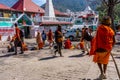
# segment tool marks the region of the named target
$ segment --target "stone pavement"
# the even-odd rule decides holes
[[[82,54],[80,50],[62,50],[64,57],[59,57],[59,55],[56,56],[58,57],[53,57],[53,51],[46,48],[42,49],[44,50],[28,51],[26,51],[25,54],[21,55],[20,54],[15,56],[9,54],[13,54],[11,53],[0,53],[0,80],[99,80],[96,78],[98,78],[100,73],[96,64],[92,62],[92,57],[87,56],[89,55]],[[118,77],[112,59],[110,59],[110,62],[108,66],[107,75],[108,79],[105,80],[118,80]],[[116,57],[115,59],[118,65],[119,69],[120,69],[120,62],[119,64],[120,57],[119,53],[115,52],[114,56]]]
[[[62,52],[64,56],[65,57],[59,57],[59,54],[57,54],[57,57],[53,57],[53,55],[54,49],[48,49],[46,46],[44,49],[40,50],[30,51],[26,51],[25,54],[20,55],[20,54],[13,56],[12,54],[14,53],[9,53],[5,52],[5,48],[2,49],[0,48],[4,52],[0,52],[0,80],[99,80],[98,78],[100,74],[99,70],[96,64],[92,62],[92,55],[91,57],[85,54],[82,54],[81,50],[73,49],[75,50],[68,50],[63,49]],[[107,71],[107,79],[104,80],[119,80],[112,58],[110,58],[110,60]],[[114,56],[118,66],[118,67],[120,71],[120,55],[119,48],[120,50],[120,45],[115,45],[115,46],[113,49],[112,53]],[[31,46],[35,45],[34,42],[27,41],[30,42]]]

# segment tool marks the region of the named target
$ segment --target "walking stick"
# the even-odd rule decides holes
[[[117,65],[112,53],[111,52],[111,56],[113,60],[115,66],[119,79],[120,80],[120,73]]]

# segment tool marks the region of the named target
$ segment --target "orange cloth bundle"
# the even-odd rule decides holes
[[[24,51],[28,50],[27,45],[26,43],[22,43],[22,46]]]
[[[80,48],[83,49],[84,49],[84,41],[81,41],[80,44]]]

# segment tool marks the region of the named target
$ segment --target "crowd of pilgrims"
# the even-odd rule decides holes
[[[114,46],[115,42],[115,34],[113,30],[111,28],[111,18],[109,16],[105,16],[101,21],[101,22],[98,26],[96,31],[94,31],[90,28],[85,28],[87,27],[82,28],[82,34],[80,39],[79,40],[78,44],[74,45],[69,38],[65,39],[61,29],[61,25],[58,25],[57,29],[54,34],[50,29],[48,33],[42,32],[38,32],[36,38],[37,47],[35,48],[39,50],[44,48],[46,44],[46,41],[50,42],[49,43],[49,49],[53,48],[55,49],[54,54],[55,57],[57,52],[60,54],[60,57],[63,57],[63,55],[61,51],[61,49],[65,48],[66,49],[81,49],[83,53],[90,55],[94,55],[93,60],[93,62],[97,63],[99,69],[101,74],[100,73],[100,77],[101,79],[105,79],[107,78],[106,75],[107,65],[109,61],[109,57],[111,53],[112,47]],[[27,44],[24,42],[24,38],[21,31],[18,27],[16,23],[15,26],[15,30],[16,34],[11,38],[13,39],[8,38],[9,42],[10,41],[10,45],[8,47],[8,52],[13,51],[15,52],[14,55],[17,55],[17,48],[18,46],[21,47],[21,53],[19,54],[23,54],[25,50],[28,50]],[[11,44],[12,43],[14,43],[14,46]]]
[[[81,49],[82,51],[83,52],[89,54],[90,45],[91,39],[92,39],[94,35],[93,34],[93,30],[89,28],[84,27],[83,29],[82,27],[82,31],[81,34],[82,34],[80,38],[77,36],[78,32],[77,34],[76,32],[76,38],[80,40],[77,40],[78,43],[77,44],[73,44],[71,40],[69,38],[65,38],[63,32],[62,34],[61,25],[58,25],[57,30],[53,33],[51,29],[46,33],[44,30],[41,32],[39,31],[37,32],[36,41],[37,46],[29,50],[38,50],[42,49],[48,45],[49,49],[53,48],[56,49],[54,53],[56,54],[57,51],[60,55],[61,56],[63,56],[61,50],[62,48],[67,49]],[[22,30],[19,29],[17,25],[18,24],[15,24],[15,28],[16,32],[15,30],[16,33],[12,38],[8,37],[8,41],[10,41],[10,45],[8,47],[8,52],[12,52],[15,51],[15,56],[17,53],[17,47],[21,47],[21,51],[20,55],[21,54],[25,53],[23,52],[29,49],[27,44],[24,41],[24,36]],[[78,29],[77,31],[79,31]],[[48,44],[46,44],[47,42]],[[15,44],[12,44],[13,43]]]

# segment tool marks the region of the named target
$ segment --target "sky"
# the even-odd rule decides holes
[[[42,5],[47,1],[45,0],[31,0],[36,3],[36,4],[41,6]]]

